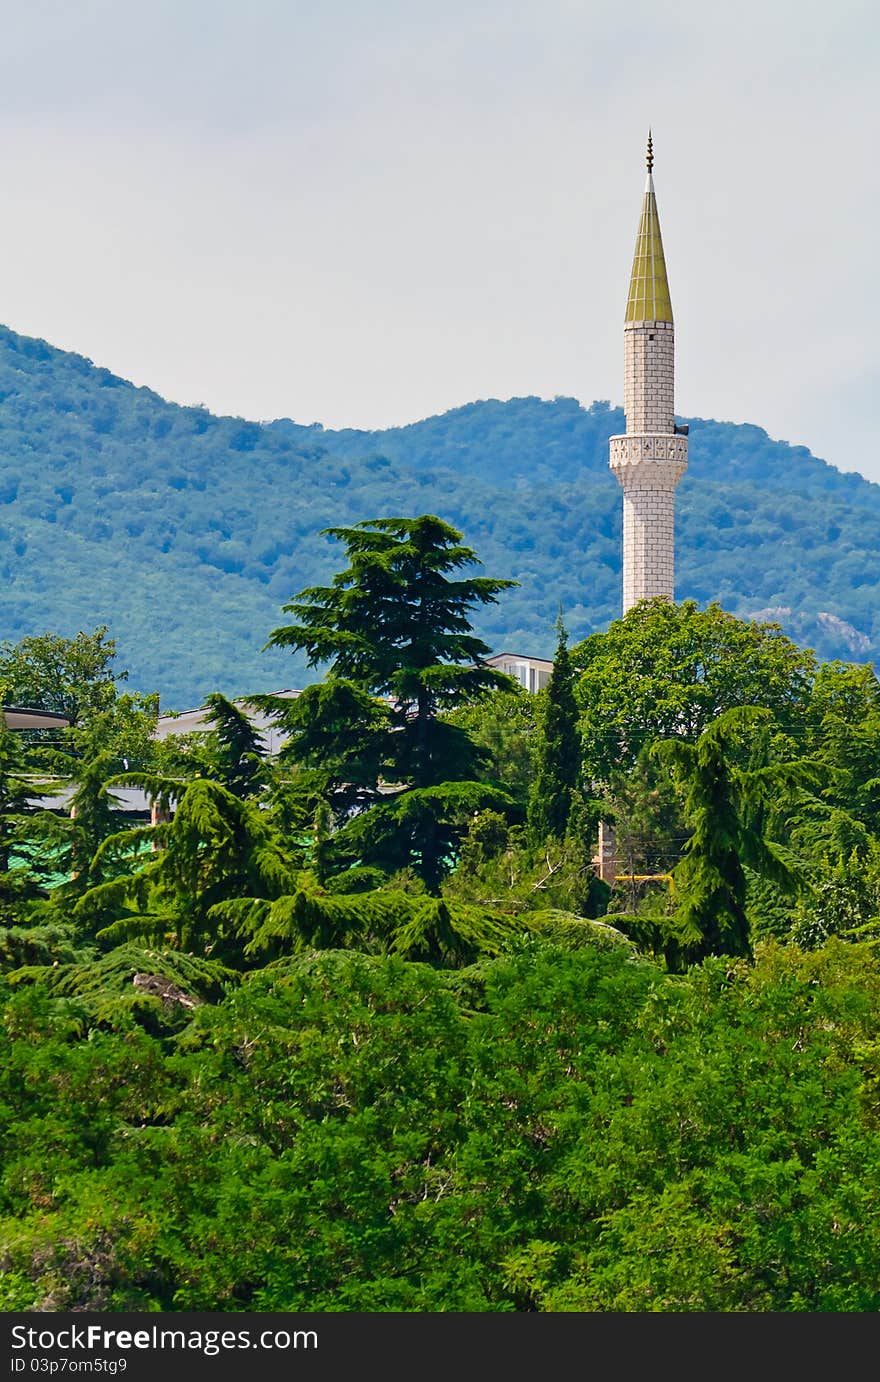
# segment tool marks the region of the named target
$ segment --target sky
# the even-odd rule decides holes
[[[657,196],[676,320],[677,412],[748,423],[880,482],[877,251],[880,9],[864,0],[740,0],[736,6],[704,0],[433,0],[15,0],[0,0],[3,40],[0,56],[0,322],[92,360],[177,402],[244,417],[372,428],[403,424],[479,399],[534,395],[622,402],[623,313],[644,182],[644,137],[653,127]]]

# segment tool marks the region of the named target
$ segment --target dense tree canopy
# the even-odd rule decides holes
[[[116,641],[108,636],[108,626],[100,626],[91,635],[81,631],[73,639],[51,634],[24,637],[17,645],[6,640],[0,647],[0,686],[4,703],[52,711],[67,717],[72,726],[107,709],[116,697],[116,683],[127,678],[127,671],[117,672],[113,666],[116,653]]]
[[[713,603],[702,611],[693,600],[677,604],[659,599],[639,603],[604,634],[593,635],[572,649],[572,662],[580,672],[576,686],[587,771],[605,783],[616,769],[634,764],[644,748],[658,737],[696,738],[717,716],[734,707],[757,704],[769,710],[780,730],[801,728],[817,663],[813,652],[800,649],[774,624],[738,619]]]
[[[221,969],[168,951],[121,949],[96,966],[27,974],[5,989],[0,1014],[0,1104],[18,1112],[2,1132],[0,1198],[1,1303],[6,1310],[441,1311],[877,1311],[880,1216],[880,1153],[871,1068],[864,1059],[880,1038],[880,969],[867,948],[832,942],[814,955],[771,945],[750,965],[708,964],[674,980],[622,947],[571,949],[536,943],[452,975],[397,958],[316,951],[236,980]]]
[[[773,626],[666,601],[647,603],[568,653],[562,628],[552,683],[532,697],[486,666],[469,618],[507,584],[472,574],[473,553],[449,524],[425,517],[372,521],[339,532],[348,562],[333,581],[304,590],[274,641],[331,665],[326,676],[295,697],[259,699],[290,735],[276,758],[241,705],[210,695],[207,732],[153,740],[156,706],[120,691],[112,662],[63,672],[83,708],[76,727],[48,742],[0,731],[0,1307],[8,1310],[437,1311],[877,1311],[880,1162],[873,1053],[880,1039],[880,686],[871,667],[818,663]],[[592,859],[600,815],[619,835],[614,887],[599,882]],[[128,819],[115,795],[138,788],[153,805],[153,823]],[[42,664],[31,646],[8,645],[5,656],[28,671]]]

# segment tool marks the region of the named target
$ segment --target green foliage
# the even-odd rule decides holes
[[[83,729],[69,732],[65,731],[57,736],[63,743],[71,745],[74,751],[85,755],[104,752],[114,760],[117,770],[130,770],[149,771],[157,763],[158,747],[154,734],[158,718],[159,702],[158,694],[147,695],[125,692],[117,695],[107,708],[98,715],[89,718]]]
[[[345,544],[349,564],[328,587],[311,587],[286,607],[300,622],[274,630],[270,643],[306,651],[311,666],[330,661],[327,681],[276,709],[291,733],[283,756],[325,777],[325,792],[342,827],[321,857],[324,877],[331,847],[346,863],[378,868],[389,874],[409,866],[433,892],[451,866],[468,816],[487,805],[512,804],[506,795],[476,780],[482,755],[468,733],[441,713],[479,700],[490,691],[510,687],[510,680],[481,661],[489,649],[470,632],[469,613],[476,606],[492,602],[510,582],[470,576],[454,580],[450,574],[477,561],[457,531],[429,514],[415,519],[379,519],[330,533]],[[264,706],[276,708],[273,698],[261,698]]]
[[[220,999],[227,987],[239,980],[236,972],[217,963],[172,950],[155,950],[127,944],[115,948],[105,955],[63,964],[54,961],[51,966],[27,965],[12,971],[8,976],[11,985],[37,983],[59,997],[79,1000],[90,1021],[103,1025],[126,1027],[134,1018],[151,1030],[184,1025],[199,1004]]]
[[[0,682],[4,703],[51,711],[67,717],[70,727],[28,731],[18,736],[25,747],[28,762],[38,769],[45,761],[43,749],[58,747],[89,758],[101,752],[117,760],[120,767],[149,767],[156,751],[153,736],[158,715],[158,696],[119,691],[119,684],[127,680],[128,672],[115,670],[116,644],[104,624],[90,634],[80,631],[73,639],[54,634],[24,637],[17,645],[7,640],[0,648]]]
[[[207,722],[212,727],[205,751],[208,756],[213,758],[211,765],[218,780],[234,795],[242,799],[257,795],[265,780],[264,758],[265,750],[263,738],[245,713],[219,693],[214,692],[206,698]]]
[[[11,852],[20,833],[23,813],[27,810],[30,798],[33,794],[33,783],[28,773],[27,764],[20,737],[16,732],[8,730],[4,721],[0,726],[0,875],[5,877],[9,868]]]
[[[557,622],[558,636],[553,668],[543,696],[538,722],[535,749],[535,772],[528,803],[528,823],[533,839],[540,842],[549,836],[560,839],[566,835],[580,786],[582,753],[578,724],[578,710],[574,691],[575,675],[567,645],[567,635],[560,616]]]
[[[544,942],[575,950],[587,947],[613,948],[619,946],[628,947],[634,951],[636,947],[629,935],[613,926],[607,918],[602,920],[577,915],[555,908],[547,908],[530,911],[527,918],[530,927]]]
[[[74,727],[109,708],[116,696],[116,682],[127,678],[127,672],[116,673],[112,667],[116,652],[116,641],[108,636],[108,628],[103,624],[90,635],[81,631],[72,639],[53,634],[23,637],[17,645],[7,640],[0,647],[0,683],[5,703],[51,711],[65,716]]]
[[[381,887],[388,882],[387,876],[380,868],[364,866],[355,866],[326,880],[325,886],[329,893],[340,895],[350,895],[368,892]]]
[[[60,874],[64,879],[61,897],[76,896],[119,869],[107,869],[107,862],[98,856],[103,842],[118,832],[119,822],[115,815],[118,799],[107,784],[116,761],[114,755],[103,750],[82,758],[55,751],[46,751],[42,760],[56,772],[55,780],[41,783],[41,788],[47,798],[67,792],[62,813],[40,810],[21,829],[27,838],[32,870],[57,878]],[[43,854],[42,869],[39,862],[41,845]]]
[[[872,666],[861,666],[836,662],[819,667],[807,708],[806,743],[824,766],[822,800],[834,811],[843,812],[875,835],[880,829],[880,774],[877,767],[880,754],[880,685]],[[851,839],[842,846],[848,852],[856,846],[856,839]],[[829,815],[828,837],[834,837],[835,827]],[[858,833],[856,824],[850,828]]]
[[[591,860],[590,837],[571,835],[561,841],[550,838],[536,847],[522,827],[510,826],[502,814],[490,809],[475,813],[463,842],[457,867],[443,885],[443,896],[516,916],[527,913],[530,924],[534,912],[583,918],[599,916],[605,909],[610,889],[596,877]]]
[[[614,773],[633,765],[644,748],[655,739],[673,735],[693,741],[723,711],[740,706],[759,705],[770,711],[779,729],[797,728],[802,722],[816,665],[813,654],[799,649],[776,625],[737,619],[714,604],[702,612],[692,600],[676,605],[664,599],[640,602],[603,634],[595,634],[572,650],[572,662],[582,671],[575,689],[580,710],[586,772],[606,783]]]
[[[875,944],[880,936],[880,851],[875,844],[870,861],[853,854],[847,861],[841,860],[824,876],[818,879],[810,900],[800,906],[792,921],[791,930],[792,939],[804,949],[814,949],[832,936],[848,939],[871,941]]]
[[[528,929],[513,922],[510,917],[477,907],[395,889],[392,885],[351,895],[332,893],[320,887],[313,875],[301,874],[296,891],[272,901],[248,897],[215,905],[213,914],[232,924],[240,934],[249,938],[244,953],[249,958],[271,959],[308,951],[352,948],[368,952],[399,954],[410,960],[442,967],[460,967],[474,962],[479,956],[497,954],[511,937]]]
[[[388,758],[391,721],[389,706],[347,678],[333,677],[306,687],[296,699],[261,697],[258,702],[274,715],[289,737],[280,752],[280,762],[312,774],[308,784],[315,793],[315,802],[325,798],[331,805],[337,820],[343,820],[353,811],[370,805],[379,797],[379,781]]]
[[[32,913],[30,917],[20,925],[0,926],[0,973],[32,966],[52,967],[85,962],[94,957],[94,949],[84,945],[75,925],[51,919],[45,920]]]
[[[90,887],[75,905],[74,914],[106,943],[141,938],[233,963],[241,959],[237,938],[217,923],[212,910],[218,902],[244,896],[280,897],[295,878],[295,858],[283,844],[265,813],[254,803],[241,799],[219,783],[204,779],[175,784],[127,777],[124,782],[150,790],[159,800],[177,797],[173,818],[155,826],[120,832],[106,839],[95,857],[98,866],[121,858],[128,866],[123,875]],[[139,851],[147,841],[152,846],[144,857]]]
[[[494,602],[512,582],[473,576],[455,579],[449,574],[476,563],[476,553],[461,544],[461,533],[429,514],[415,519],[371,519],[352,528],[326,530],[345,545],[349,566],[334,577],[331,587],[310,587],[284,608],[300,622],[273,630],[269,645],[304,650],[312,667],[329,662],[329,674],[369,694],[388,698],[391,733],[385,743],[390,779],[425,788],[455,778],[471,778],[477,761],[470,737],[438,717],[442,711],[480,699],[487,691],[509,686],[509,679],[480,661],[491,649],[471,633],[469,615],[474,608]]]
[[[459,707],[445,715],[449,722],[468,733],[481,754],[475,773],[478,779],[503,788],[515,800],[520,811],[525,811],[533,775],[533,759],[537,709],[540,698],[515,683],[513,689],[490,692],[477,703]]]
[[[387,875],[410,866],[430,890],[436,890],[455,862],[461,840],[473,816],[486,809],[502,809],[512,806],[511,799],[504,793],[480,783],[454,781],[431,787],[407,789],[355,817],[338,832],[333,841],[335,852],[344,859],[357,860],[363,864],[381,868]]]
[[[308,951],[270,964],[239,982],[172,952],[111,951],[97,983],[70,970],[47,986],[35,975],[2,993],[0,1020],[0,1256],[9,1308],[39,1310],[754,1312],[877,1311],[879,1303],[875,1264],[880,1245],[880,1151],[876,1115],[880,1041],[880,966],[868,947],[831,942],[807,955],[792,947],[764,946],[753,965],[712,960],[678,978],[636,958],[620,939],[568,949],[533,936],[494,958],[454,973],[388,955]],[[169,1000],[131,983],[137,973],[166,978]],[[203,1000],[183,1011],[177,991]],[[139,991],[144,1006],[120,1006]]]
[[[815,765],[804,763],[762,765],[746,771],[736,766],[736,750],[771,718],[769,709],[744,706],[725,711],[691,744],[681,740],[662,740],[654,744],[654,756],[670,769],[683,798],[684,815],[691,832],[675,874],[679,897],[675,918],[677,925],[666,955],[674,965],[682,952],[690,959],[702,959],[709,955],[749,956],[751,951],[746,904],[747,882],[746,867],[793,892],[800,880],[781,850],[768,839],[761,828],[761,816],[773,799],[815,780]]]
[[[442,898],[425,897],[414,900],[410,917],[395,933],[393,947],[395,951],[411,961],[458,968],[475,961],[482,956],[499,954],[514,934],[522,934],[525,927],[512,923],[509,916],[493,915],[487,908],[452,903]]]
[[[749,932],[753,942],[772,940],[785,941],[794,937],[793,930],[801,907],[813,906],[813,892],[805,889],[798,895],[793,895],[790,889],[780,887],[771,881],[746,867],[746,913]]]
[[[352,896],[331,894],[321,886],[313,874],[302,873],[296,881],[296,890],[271,900],[245,897],[215,903],[213,915],[231,924],[237,933],[246,938],[245,956],[265,959],[314,949],[357,948],[366,950],[386,948],[396,924],[408,913],[408,900],[392,892],[370,891]]]
[[[657,761],[649,746],[644,749],[629,772],[617,770],[612,773],[606,796],[606,816],[613,825],[616,853],[620,873],[628,876],[615,885],[628,910],[635,910],[638,899],[655,875],[655,885],[663,887],[680,858],[690,832],[683,819],[673,780]]]
[[[305,650],[311,667],[329,662],[332,674],[369,686],[375,692],[417,710],[426,694],[437,710],[478,698],[486,689],[506,684],[500,674],[472,664],[490,650],[470,633],[469,613],[481,605],[496,602],[498,593],[512,585],[510,581],[471,576],[456,580],[447,575],[477,562],[475,551],[461,544],[461,533],[430,514],[414,519],[372,519],[351,528],[325,529],[325,533],[343,543],[350,565],[327,587],[310,587],[284,608],[301,622],[274,630],[269,644]]]

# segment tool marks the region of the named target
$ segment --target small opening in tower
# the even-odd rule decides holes
[[[655,333],[649,333],[648,339],[650,340],[654,340],[655,338]]]

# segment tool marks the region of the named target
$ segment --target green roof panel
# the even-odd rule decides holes
[[[656,321],[674,322],[659,221],[652,177],[649,172],[643,203],[634,257],[625,318],[625,322]]]

